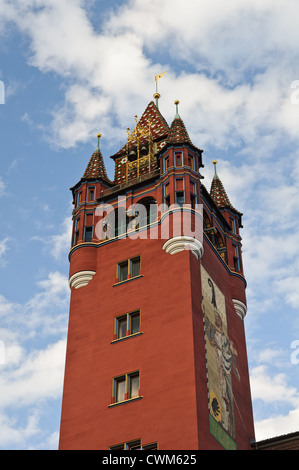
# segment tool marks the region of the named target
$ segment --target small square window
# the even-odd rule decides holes
[[[122,376],[117,377],[113,379],[114,399],[114,403],[118,403],[132,399],[139,398],[139,372],[132,372],[134,373],[125,374]]]
[[[118,263],[117,268],[117,274],[118,282],[122,282],[132,278],[138,277],[140,274],[140,257],[134,257],[136,258],[129,259],[120,263]]]
[[[120,339],[139,333],[140,323],[140,311],[138,310],[115,318],[115,326],[114,341]]]

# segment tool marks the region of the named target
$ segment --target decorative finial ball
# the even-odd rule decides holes
[[[180,103],[179,100],[175,100],[174,103],[176,105],[178,105]]]
[[[158,93],[156,93],[152,96],[156,99],[159,99],[161,95]]]
[[[217,160],[213,160],[212,164],[213,163],[215,166],[217,164]]]
[[[97,135],[97,138],[101,138],[102,136],[99,132]]]

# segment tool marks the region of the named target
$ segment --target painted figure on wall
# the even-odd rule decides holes
[[[227,333],[227,327],[225,303],[225,298],[220,290],[212,280],[206,271],[202,267],[202,289],[203,301],[202,305],[203,309],[205,326],[206,350],[207,360],[207,372],[210,412],[216,420],[233,439],[235,438],[234,405],[234,400],[231,375],[232,370],[239,381],[241,379],[236,365],[237,361],[237,352]]]

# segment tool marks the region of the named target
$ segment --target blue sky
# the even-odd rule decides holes
[[[71,195],[69,188],[80,179],[97,142],[96,133],[102,132],[101,146],[109,176],[113,178],[111,155],[126,141],[126,127],[132,126],[135,114],[141,115],[155,92],[154,75],[168,71],[159,82],[161,112],[170,124],[175,114],[174,99],[180,99],[180,112],[194,144],[204,150],[204,183],[209,190],[213,170],[212,159],[218,159],[218,171],[233,205],[243,213],[243,257],[247,286],[248,311],[245,322],[257,440],[299,430],[299,253],[298,207],[299,197],[299,145],[298,62],[298,2],[275,0],[200,0],[105,1],[93,0],[0,0],[0,78],[5,88],[5,103],[0,105],[0,210],[2,225],[0,236],[0,380],[0,449],[56,449],[58,441],[69,298],[67,257],[70,245]]]

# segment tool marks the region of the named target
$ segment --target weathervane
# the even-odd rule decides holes
[[[166,73],[168,72],[164,72],[160,74],[155,76],[156,88],[156,93],[154,95],[155,101],[156,99],[156,105],[158,109],[158,101],[161,95],[158,92],[158,80],[163,77],[165,73]]]

